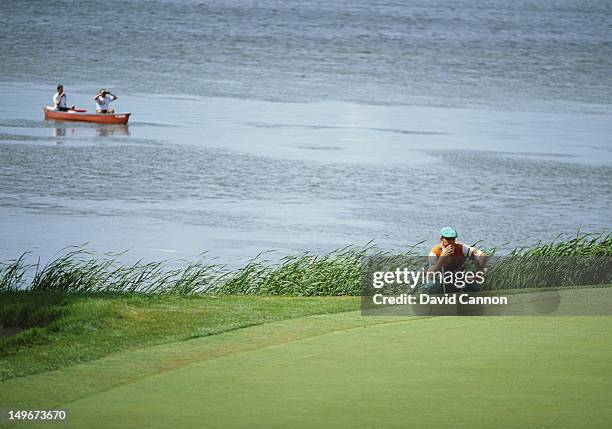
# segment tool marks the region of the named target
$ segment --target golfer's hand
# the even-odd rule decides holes
[[[448,246],[446,247],[442,247],[442,251],[441,256],[449,256],[453,255],[454,251],[454,250],[453,246]]]

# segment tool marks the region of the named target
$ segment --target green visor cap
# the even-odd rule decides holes
[[[445,227],[441,229],[440,233],[442,238],[456,238],[458,237],[458,233],[457,232],[454,228],[450,227]]]

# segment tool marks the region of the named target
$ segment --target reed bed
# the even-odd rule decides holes
[[[415,246],[402,253],[381,250],[370,243],[364,247],[352,246],[323,255],[305,254],[288,256],[275,263],[267,261],[263,253],[237,270],[228,270],[224,265],[209,261],[204,253],[198,261],[184,263],[182,267],[172,269],[171,261],[147,262],[140,261],[131,265],[122,265],[119,260],[122,254],[107,254],[99,257],[83,247],[67,248],[45,265],[28,262],[30,254],[25,253],[15,260],[0,263],[0,292],[23,290],[74,293],[122,292],[161,294],[250,294],[318,296],[360,295],[362,290],[362,269],[365,258],[374,256],[414,262],[419,258]],[[572,238],[558,237],[555,241],[528,248],[517,249],[507,256],[492,258],[486,278],[486,289],[499,289],[523,287],[541,287],[612,283],[612,234],[579,234]]]
[[[132,293],[168,293],[185,295],[202,293],[217,294],[247,294],[325,296],[358,295],[360,290],[361,260],[372,249],[351,247],[335,251],[322,256],[307,253],[283,258],[278,264],[267,261],[260,255],[238,270],[227,270],[224,265],[208,261],[204,256],[198,261],[190,262],[179,268],[171,268],[177,261],[144,262],[140,261],[127,267],[119,262],[121,254],[109,254],[98,257],[82,247],[65,250],[45,265],[26,263],[28,254],[21,255],[18,259],[0,264],[0,292],[21,290],[38,291],[53,291],[71,293],[125,292]]]
[[[486,278],[487,289],[538,288],[595,285],[608,284],[612,283],[612,234],[578,234],[571,239],[560,235],[550,243],[541,243],[534,247],[516,249],[507,256],[492,259]]]

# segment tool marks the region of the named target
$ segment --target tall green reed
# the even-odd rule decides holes
[[[265,259],[268,254],[261,254],[237,270],[229,270],[223,265],[210,260],[204,254],[197,260],[176,268],[176,261],[138,262],[128,266],[119,262],[122,253],[97,256],[83,247],[67,248],[45,265],[27,263],[29,254],[25,253],[15,260],[0,264],[0,292],[21,290],[81,293],[113,292],[195,294],[201,293],[218,294],[253,294],[319,296],[330,295],[361,295],[363,264],[366,257],[377,256],[394,261],[410,261],[415,264],[418,244],[400,254],[382,250],[369,243],[363,247],[351,246],[322,255],[306,253],[284,257],[279,262],[271,262]],[[608,280],[612,269],[612,234],[579,234],[571,238],[556,237],[555,241],[530,248],[518,248],[507,256],[493,260],[487,273],[487,289],[583,284],[593,280],[604,282]]]

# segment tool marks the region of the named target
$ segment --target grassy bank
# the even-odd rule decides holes
[[[222,266],[204,261],[194,262],[179,268],[169,268],[165,262],[142,263],[126,266],[118,262],[117,255],[99,258],[80,248],[70,250],[43,266],[28,263],[26,254],[14,261],[0,265],[0,326],[22,330],[15,335],[0,336],[0,379],[6,380],[95,360],[115,352],[216,334],[243,327],[315,314],[334,313],[357,309],[362,286],[362,265],[365,256],[396,257],[389,253],[371,247],[361,249],[347,248],[321,256],[306,254],[288,257],[273,265],[257,258],[236,271],[227,271]],[[612,247],[612,235],[583,235],[527,249],[519,249],[495,264],[487,274],[489,285],[503,287],[517,283],[526,287],[550,277],[549,270],[554,270],[556,281],[563,285],[576,285],[576,273],[596,273],[604,283],[610,283]],[[405,259],[422,260],[413,249],[399,256]],[[580,256],[581,270],[563,263]],[[547,258],[557,262],[543,264]]]
[[[97,359],[115,352],[206,336],[263,323],[315,314],[340,312],[359,308],[358,298],[346,297],[335,297],[312,299],[297,297],[205,296],[154,295],[117,293],[93,294],[73,294],[30,291],[26,292],[7,292],[0,294],[0,324],[4,326],[27,328],[16,335],[0,337],[0,379],[4,380],[69,366]]]

